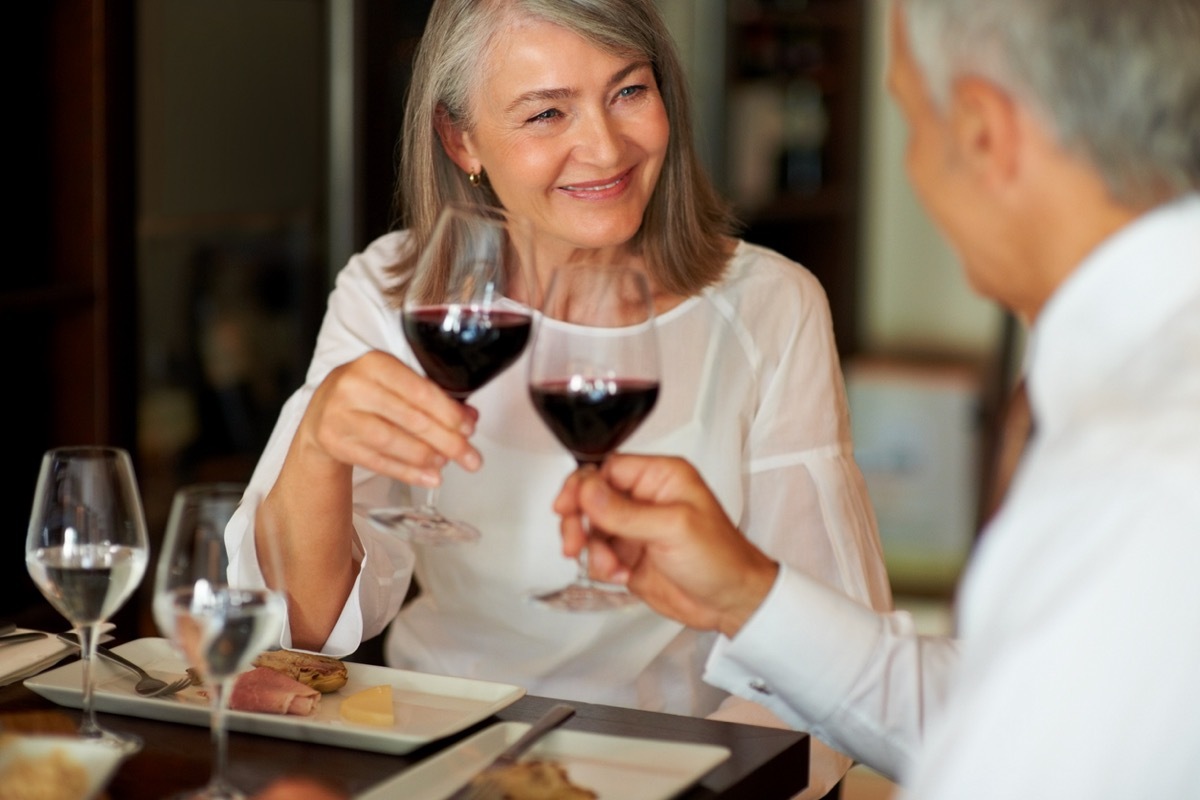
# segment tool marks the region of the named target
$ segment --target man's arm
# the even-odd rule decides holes
[[[791,567],[777,565],[741,535],[691,465],[676,458],[618,455],[610,457],[600,472],[579,471],[568,480],[556,501],[567,555],[574,556],[587,543],[593,577],[624,584],[657,611],[698,629],[719,631],[725,636],[711,654],[705,679],[726,690],[763,704],[790,724],[802,728],[894,779],[905,775],[922,738],[926,716],[942,704],[949,674],[958,660],[955,641],[918,636],[907,613],[880,614]],[[585,537],[585,516],[592,532]]]

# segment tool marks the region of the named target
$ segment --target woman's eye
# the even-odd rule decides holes
[[[548,109],[529,118],[526,122],[543,122],[551,120],[561,115],[557,109]]]
[[[644,85],[634,85],[622,88],[618,93],[618,97],[623,98],[628,98],[633,97],[643,92],[648,88]]]

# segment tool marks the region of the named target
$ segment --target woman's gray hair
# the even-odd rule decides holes
[[[408,229],[413,250],[392,272],[401,278],[430,235],[439,212],[449,202],[501,204],[485,178],[475,187],[444,152],[435,129],[440,115],[469,131],[473,123],[470,101],[496,37],[514,18],[540,19],[572,31],[607,52],[647,59],[652,66],[670,125],[670,137],[662,171],[632,246],[640,250],[653,277],[669,292],[691,294],[721,278],[728,258],[727,238],[735,226],[728,209],[700,165],[694,146],[686,78],[669,31],[652,0],[435,0],[415,59],[400,143],[400,172],[395,198],[400,225]],[[393,290],[394,297],[404,292],[402,283]]]
[[[1133,206],[1152,204],[1200,186],[1200,4],[1197,0],[901,0],[909,44],[936,103],[944,108],[955,77],[977,74],[1004,88],[1037,113],[1064,148],[1086,159],[1099,171],[1114,199]]]

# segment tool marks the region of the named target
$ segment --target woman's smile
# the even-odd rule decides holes
[[[576,182],[559,187],[560,191],[589,201],[608,199],[619,195],[629,186],[632,168],[610,179],[588,182]]]

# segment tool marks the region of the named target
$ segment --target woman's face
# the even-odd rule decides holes
[[[603,251],[618,255],[641,226],[643,215],[660,174],[669,139],[669,121],[649,62],[608,54],[564,28],[539,21],[522,20],[501,34],[472,97],[473,129],[463,133],[457,163],[466,170],[482,167],[499,199],[509,211],[532,220],[540,236],[539,268],[547,269],[583,251]]]

